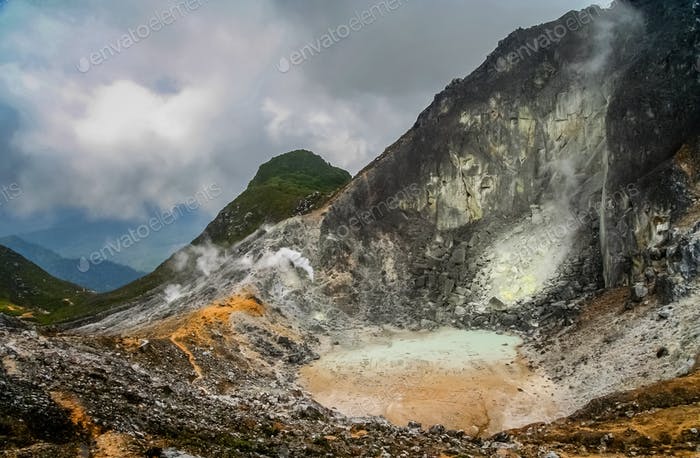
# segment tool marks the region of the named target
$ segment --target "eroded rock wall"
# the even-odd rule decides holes
[[[321,225],[323,267],[349,280],[344,284],[340,279],[335,287],[358,293],[360,306],[375,307],[378,299],[358,291],[357,279],[391,277],[383,303],[395,316],[408,308],[425,310],[424,320],[453,324],[477,311],[511,308],[547,292],[564,298],[631,281],[630,253],[636,250],[634,236],[619,222],[634,197],[652,192],[665,194],[672,181],[656,186],[653,171],[671,159],[686,139],[698,132],[699,69],[695,67],[696,18],[691,2],[670,1],[661,6],[656,2],[624,2],[609,10],[592,9],[568,14],[558,21],[514,33],[468,78],[453,81],[421,115],[413,128],[370,165],[333,201]],[[387,259],[392,259],[392,269],[386,269]]]

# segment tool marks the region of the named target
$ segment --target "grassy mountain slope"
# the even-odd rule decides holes
[[[307,150],[297,150],[276,157],[261,166],[246,190],[224,209],[195,242],[198,243],[208,239],[217,244],[227,246],[239,241],[249,235],[264,223],[275,223],[290,217],[310,211],[326,202],[334,192],[350,181],[351,177],[348,172],[332,166],[320,157]]]
[[[111,291],[130,283],[146,274],[128,267],[108,261],[105,261],[98,265],[91,265],[87,272],[78,271],[79,260],[75,259],[67,259],[50,250],[39,245],[28,242],[19,237],[13,236],[0,239],[0,244],[11,249],[42,268],[48,273],[55,277],[84,287],[97,292],[106,292]]]
[[[17,253],[4,246],[0,246],[0,312],[12,315],[33,318],[43,324],[49,324],[87,313],[89,309],[86,305],[86,301],[93,294],[81,287],[55,278]]]
[[[347,172],[331,165],[318,155],[306,150],[297,150],[276,157],[261,166],[246,190],[224,209],[192,244],[200,245],[210,241],[220,246],[227,247],[243,239],[265,223],[276,223],[293,216],[307,213],[325,204],[335,192],[351,180],[351,175]],[[113,306],[131,301],[165,283],[177,283],[180,277],[186,277],[187,273],[178,272],[172,267],[174,257],[170,257],[153,272],[118,290],[97,296],[88,302],[94,311],[106,310]]]

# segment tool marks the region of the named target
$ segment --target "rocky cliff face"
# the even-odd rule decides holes
[[[178,258],[195,274],[177,275],[119,311],[80,329],[81,334],[131,334],[174,316],[191,313],[242,290],[250,290],[279,313],[279,320],[294,329],[304,342],[318,338],[346,340],[349,330],[385,325],[414,330],[451,326],[462,328],[507,330],[528,337],[528,357],[574,389],[575,402],[687,372],[696,356],[697,331],[691,325],[698,313],[683,296],[697,293],[700,209],[697,196],[700,159],[697,116],[700,76],[693,64],[696,15],[689,2],[675,1],[660,4],[648,2],[570,13],[558,21],[511,34],[473,75],[450,84],[420,116],[415,126],[349,183],[325,208],[261,229],[225,251],[215,246],[196,246],[183,251]],[[654,356],[662,341],[668,354],[661,365]],[[597,374],[613,362],[617,371],[604,378]],[[605,287],[624,286],[609,299]],[[660,308],[660,303],[674,303],[675,311]],[[627,128],[640,133],[636,137],[620,131]],[[601,355],[601,360],[589,360],[588,354]],[[596,323],[597,328],[581,327],[583,323]],[[663,90],[646,85],[655,80]]]
[[[645,37],[639,44],[639,51],[630,55],[630,65],[623,73],[607,113],[608,151],[605,190],[607,198],[617,189],[637,183],[644,196],[640,199],[624,200],[602,214],[606,283],[611,285],[628,283],[639,279],[640,273],[650,264],[642,265],[636,253],[641,249],[643,242],[628,235],[648,230],[646,219],[663,219],[670,228],[689,207],[694,199],[693,183],[696,179],[692,164],[698,157],[697,138],[700,121],[698,106],[700,99],[698,57],[700,53],[700,8],[697,2],[659,2],[641,1],[633,3],[644,13]],[[678,175],[670,169],[679,167],[686,171]],[[636,222],[632,224],[630,212],[635,214]],[[635,272],[630,271],[632,262],[636,264]]]
[[[455,316],[490,307],[507,308],[554,287],[567,299],[606,285],[631,284],[650,264],[641,259],[638,232],[647,230],[649,217],[644,202],[655,205],[659,214],[668,214],[673,205],[676,219],[691,205],[694,176],[665,173],[684,144],[683,160],[693,162],[698,154],[695,138],[699,127],[698,11],[689,1],[617,3],[611,10],[592,9],[568,14],[556,22],[512,33],[472,76],[452,82],[421,115],[413,128],[363,171],[332,204],[322,224],[322,235],[343,240],[325,244],[330,271],[360,271],[372,263],[376,274],[354,274],[354,278],[391,276],[385,265],[391,258],[396,281],[406,287],[387,308],[395,311],[416,286],[420,300],[434,302],[431,314]],[[369,263],[358,258],[371,252]],[[381,243],[391,247],[382,252]]]
[[[696,270],[691,211],[696,201],[700,88],[698,8],[686,0],[659,2],[644,1],[618,2],[610,9],[593,8],[569,13],[557,21],[510,34],[471,76],[453,81],[419,117],[414,127],[353,179],[323,210],[263,229],[224,252],[199,246],[182,253],[192,266],[197,258],[212,261],[216,268],[189,281],[176,274],[178,285],[162,284],[136,302],[140,308],[170,312],[181,302],[188,305],[209,301],[243,285],[255,285],[269,301],[284,304],[305,323],[333,328],[352,322],[423,328],[444,324],[468,327],[503,326],[532,332],[544,316],[566,324],[581,302],[602,288],[621,285],[677,297]],[[300,261],[287,259],[293,273],[268,268],[283,249],[292,251],[315,271],[313,281],[302,271],[292,279]],[[171,302],[161,300],[176,285],[181,293]],[[206,291],[206,297],[194,302],[188,291]],[[318,323],[309,316],[324,316]]]

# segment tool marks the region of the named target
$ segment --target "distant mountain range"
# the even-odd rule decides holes
[[[53,251],[37,244],[29,242],[17,236],[11,236],[0,239],[0,244],[14,251],[43,269],[49,274],[59,279],[70,282],[96,292],[106,292],[114,290],[127,284],[145,275],[145,274],[129,267],[106,260],[98,265],[91,265],[89,270],[83,272],[78,268],[80,260],[76,259],[66,259]]]
[[[68,212],[58,220],[41,230],[4,232],[3,236],[17,236],[27,242],[46,248],[67,259],[89,258],[92,253],[100,251],[148,221],[148,217],[138,220],[121,221],[117,220],[105,220],[93,221],[79,212]],[[193,211],[182,211],[173,224],[166,225],[159,231],[146,238],[141,239],[128,248],[115,251],[106,259],[114,263],[130,267],[138,272],[150,272],[174,253],[191,242],[211,220],[211,215],[201,209]],[[159,213],[154,209],[149,212],[152,218]],[[224,198],[221,206],[225,204]]]
[[[77,285],[54,278],[35,264],[29,261],[11,249],[0,245],[0,313],[34,319],[43,324],[47,324],[70,318],[75,314],[86,314],[85,301],[94,294],[84,288]]]
[[[174,256],[148,274],[108,261],[90,265],[86,272],[82,272],[80,259],[69,259],[43,246],[35,240],[43,240],[73,252],[82,250],[75,233],[84,234],[82,229],[65,225],[48,230],[29,234],[30,240],[25,239],[26,235],[0,238],[0,313],[22,316],[28,313],[43,324],[72,320],[95,314],[117,304],[125,303],[167,282],[175,281],[181,276],[187,277],[188,273],[175,268]],[[306,150],[297,150],[276,157],[261,166],[246,190],[224,209],[194,242],[192,246],[206,246],[212,242],[221,247],[228,247],[249,235],[265,224],[273,224],[290,217],[306,214],[323,207],[334,194],[350,182],[352,176],[348,172],[333,166],[318,155]],[[96,234],[113,233],[116,226],[103,223],[96,223],[86,231],[91,244],[95,246]],[[195,220],[199,215],[187,215],[184,219]]]

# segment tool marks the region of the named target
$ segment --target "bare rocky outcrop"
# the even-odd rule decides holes
[[[510,34],[472,75],[452,82],[419,117],[414,127],[355,177],[324,209],[265,228],[225,251],[202,244],[185,249],[179,256],[189,258],[189,269],[173,272],[171,286],[167,280],[123,309],[172,312],[181,306],[195,308],[251,283],[270,301],[282,304],[303,326],[320,324],[308,319],[319,314],[329,318],[329,328],[349,322],[417,328],[440,325],[513,328],[529,333],[543,316],[565,324],[578,302],[605,287],[642,283],[648,290],[674,296],[694,277],[694,269],[660,261],[658,257],[692,259],[686,254],[688,221],[674,231],[684,217],[692,219],[699,152],[700,74],[695,66],[698,42],[697,10],[687,1],[675,0],[662,4],[645,1],[618,2],[610,9],[591,8],[569,13],[557,21]],[[314,269],[314,279],[260,268],[283,249],[293,250]],[[164,305],[165,288],[177,286],[187,293]],[[129,312],[107,318],[102,327],[116,326],[126,315],[137,321],[140,314]],[[204,273],[194,265],[197,258],[213,259],[216,268]],[[168,265],[178,266],[177,256]]]

